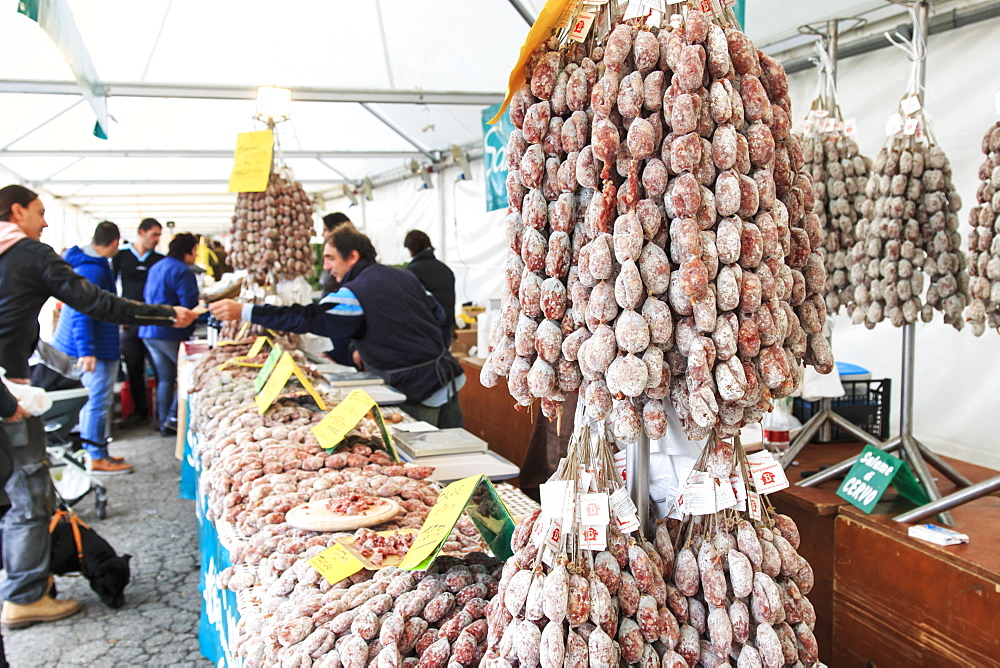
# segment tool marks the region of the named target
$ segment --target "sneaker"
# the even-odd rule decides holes
[[[162,437],[172,437],[176,435],[177,431],[176,427],[168,425],[164,425],[159,428],[159,432]]]
[[[120,457],[115,457],[109,455],[105,458],[117,464],[120,464],[125,462],[124,458]]]
[[[130,473],[134,470],[132,466],[122,461],[116,462],[109,458],[104,459],[91,460],[91,472],[95,474],[112,475]]]
[[[133,413],[115,424],[115,427],[122,430],[127,430],[139,427],[144,426],[150,423],[150,418],[147,416],[141,416]]]
[[[66,618],[73,615],[81,609],[80,603],[74,599],[57,600],[47,595],[30,604],[18,604],[8,601],[4,601],[0,615],[0,622],[5,628],[16,629],[24,628],[35,623],[53,621]]]

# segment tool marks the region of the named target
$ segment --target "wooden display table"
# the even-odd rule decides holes
[[[809,597],[817,612],[816,634],[822,661],[832,666],[863,666],[870,661],[875,665],[898,666],[996,665],[1000,652],[1000,561],[1000,497],[991,496],[953,510],[958,530],[970,535],[970,545],[943,548],[907,537],[907,525],[894,522],[891,517],[914,506],[896,495],[891,487],[870,517],[836,496],[840,478],[809,489],[795,486],[805,472],[815,472],[820,465],[829,465],[861,452],[861,444],[811,444],[798,455],[799,465],[786,470],[792,487],[770,497],[776,508],[796,520],[803,538],[799,551],[815,569],[816,583]],[[975,483],[996,475],[991,469],[944,458]],[[958,489],[946,478],[936,474],[941,494],[948,494]],[[960,649],[948,651],[947,637],[953,639],[952,647]],[[992,615],[984,613],[992,605]]]
[[[466,375],[466,383],[459,395],[464,421],[464,428],[488,443],[491,450],[520,467],[524,459],[534,426],[528,410],[514,410],[515,402],[508,392],[505,379],[492,388],[483,387],[479,379],[484,360],[476,358],[461,358],[459,361]],[[515,486],[519,486],[519,479],[515,478],[507,481]]]

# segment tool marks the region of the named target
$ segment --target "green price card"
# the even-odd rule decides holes
[[[837,491],[837,495],[865,512],[870,514],[889,486],[894,486],[900,495],[918,505],[927,504],[930,500],[905,461],[870,445],[867,445]]]

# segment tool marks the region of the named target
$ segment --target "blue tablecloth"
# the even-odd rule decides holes
[[[199,589],[201,596],[201,612],[198,629],[201,653],[219,667],[236,665],[234,658],[237,623],[239,619],[236,594],[219,586],[219,577],[221,572],[232,565],[228,549],[222,545],[214,523],[207,518],[208,500],[200,491],[198,482],[201,474],[200,462],[191,449],[191,433],[185,428],[186,437],[184,446],[179,496],[195,500],[199,535],[200,561]]]

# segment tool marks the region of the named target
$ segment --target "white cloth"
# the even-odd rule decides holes
[[[13,383],[6,378],[6,370],[0,367],[0,376],[11,394],[22,408],[33,416],[40,416],[47,412],[52,406],[52,401],[44,389],[28,385],[17,383]]]

